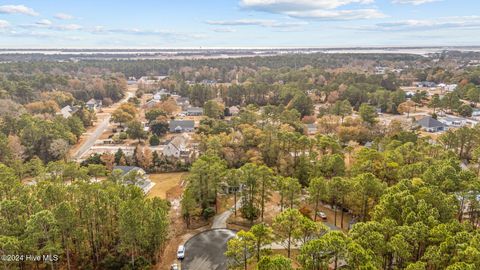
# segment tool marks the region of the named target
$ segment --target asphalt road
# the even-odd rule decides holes
[[[227,222],[228,218],[232,215],[234,211],[232,205],[232,208],[227,210],[224,212],[220,214],[215,216],[213,220],[212,227],[210,228],[214,229],[218,229],[227,228]],[[236,207],[238,212],[241,206],[241,199],[240,199],[238,200],[237,201],[237,205]]]
[[[110,115],[104,119],[97,127],[87,139],[75,154],[74,159],[78,160],[79,159],[93,146],[98,138],[102,135],[104,131],[108,128],[110,119]]]
[[[75,154],[73,157],[76,160],[80,160],[85,153],[90,149],[105,131],[108,127],[110,122],[111,116],[112,115],[109,115],[99,123],[95,130],[91,133],[87,139]],[[134,96],[134,94],[130,92],[127,92],[125,97],[120,101],[119,101],[117,105],[122,104],[127,102],[129,98]]]
[[[182,263],[182,270],[227,270],[227,260],[224,254],[227,249],[227,241],[235,236],[235,232],[227,229],[215,229],[200,233],[189,239],[185,244],[186,251],[185,252],[185,258]]]

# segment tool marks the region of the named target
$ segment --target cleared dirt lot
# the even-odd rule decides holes
[[[184,172],[180,172],[178,173],[169,173],[153,174],[149,174],[149,178],[156,184],[150,191],[148,194],[149,197],[159,197],[163,199],[167,199],[167,193],[172,191],[177,187],[181,185],[182,180],[188,174]]]

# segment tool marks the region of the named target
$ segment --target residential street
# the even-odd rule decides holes
[[[126,92],[126,97],[121,100],[117,103],[113,105],[109,111],[104,114],[107,114],[105,118],[98,123],[94,131],[90,133],[85,132],[82,136],[88,135],[88,137],[73,156],[72,158],[77,161],[81,161],[83,157],[90,149],[105,131],[106,131],[110,124],[111,112],[120,105],[127,102],[130,98],[134,96],[135,92]]]
[[[103,133],[108,128],[111,117],[111,115],[108,115],[107,117],[100,122],[95,130],[89,136],[76,153],[73,158],[77,161],[81,160],[81,159],[86,152],[93,146],[96,141]]]

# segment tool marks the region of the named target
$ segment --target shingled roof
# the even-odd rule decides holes
[[[427,116],[417,121],[417,124],[425,128],[432,128],[445,127],[447,126],[443,123],[429,116]]]

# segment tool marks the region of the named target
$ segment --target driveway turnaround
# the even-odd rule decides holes
[[[227,229],[213,229],[196,235],[189,239],[185,244],[186,251],[185,252],[185,258],[182,263],[182,270],[227,270],[227,260],[224,254],[227,249],[227,241],[235,236],[235,232]]]

